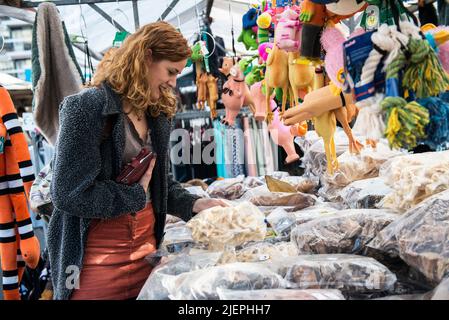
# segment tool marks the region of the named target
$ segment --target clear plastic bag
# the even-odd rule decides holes
[[[448,276],[433,290],[433,294],[432,295],[431,300],[449,300],[449,276]]]
[[[285,242],[283,241],[275,243],[265,241],[249,244],[241,249],[232,248],[228,248],[224,251],[219,263],[220,264],[224,264],[236,262],[250,262],[273,261],[279,261],[286,257],[293,257],[298,256],[298,251],[295,245],[291,242]]]
[[[175,281],[171,282],[172,286],[170,290],[170,298],[174,300],[215,300],[219,299],[218,289],[245,290],[253,290],[279,288],[286,288],[288,284],[283,278],[260,263],[242,263],[238,262],[181,274],[176,277]]]
[[[396,150],[391,150],[388,145],[383,142],[385,141],[380,141],[377,145],[376,150],[368,146],[364,147],[359,155],[352,155],[348,150],[338,157],[339,168],[334,175],[323,175],[323,184],[327,184],[339,187],[344,187],[354,181],[377,177],[378,176],[381,165],[390,159],[405,154]]]
[[[298,210],[309,207],[314,205],[316,201],[315,197],[311,195],[302,193],[291,193],[270,192],[250,198],[250,202],[257,206],[291,206]]]
[[[396,276],[383,265],[371,258],[354,255],[340,254],[335,254],[331,255],[304,255],[293,258],[285,258],[279,263],[277,271],[280,275],[300,289],[337,289],[343,292],[386,292],[392,290],[396,281]]]
[[[196,195],[205,198],[210,198],[209,194],[200,186],[193,186],[189,187],[184,188],[190,193],[194,195]]]
[[[438,284],[449,271],[449,189],[427,199],[415,207],[409,210],[379,233],[368,245],[368,247],[379,251],[394,257],[398,256],[414,269],[418,270],[434,285]]]
[[[327,203],[319,204],[299,211],[291,212],[295,215],[296,225],[299,225],[320,218],[332,216],[338,213],[339,211],[338,209],[333,207]]]
[[[246,189],[244,185],[244,177],[245,176],[241,175],[235,178],[231,178],[220,180],[215,181],[208,187],[207,192],[212,198],[221,198],[229,200],[233,200],[238,199],[245,193]]]
[[[393,191],[390,187],[386,185],[384,179],[378,177],[377,178],[373,178],[355,181],[351,183],[347,186],[340,192],[340,196],[342,199],[345,205],[352,209],[360,209],[364,208],[369,209],[373,209],[377,207],[377,206],[385,196],[389,194]]]
[[[282,178],[281,181],[286,182],[290,184],[295,188],[297,192],[308,193],[314,193],[314,192],[317,188],[319,184],[319,180],[317,177],[313,176],[290,176],[288,177]]]
[[[370,241],[383,229],[396,219],[398,216],[384,210],[368,209],[350,209],[342,211],[337,214],[327,217],[318,218],[306,223],[296,226],[291,233],[291,239],[297,246],[300,254],[360,253],[365,248],[366,244]]]
[[[393,159],[385,164],[381,167],[379,176],[383,178],[388,186],[392,188],[393,192],[386,196],[380,204],[384,207],[404,212],[432,195],[440,192],[449,188],[449,151],[443,152],[433,152],[407,155]]]
[[[215,207],[202,211],[189,221],[187,225],[192,231],[192,235],[195,242],[206,244],[209,248],[214,249],[222,250],[225,245],[237,246],[249,241],[258,241],[263,240],[267,232],[265,220],[265,215],[255,206],[248,202],[243,202],[235,206],[229,207]]]
[[[174,224],[182,221],[182,219],[178,217],[168,214],[166,216],[166,226],[170,224]]]
[[[194,254],[187,254],[171,255],[167,257],[156,267],[155,267],[139,293],[137,300],[169,300],[170,291],[173,287],[173,283],[175,280],[177,275],[184,273],[215,266],[222,253],[220,252],[204,252],[206,253]]]
[[[291,289],[269,289],[253,290],[249,291],[245,290],[231,290],[219,288],[217,290],[220,300],[346,300],[339,290],[331,289],[326,290],[314,289],[305,290]]]
[[[244,186],[246,190],[255,188],[261,186],[263,186],[265,183],[263,178],[259,177],[255,177],[249,176],[251,177],[246,177],[243,182]]]
[[[166,249],[170,253],[181,252],[184,248],[191,247],[195,244],[193,239],[192,234],[190,229],[184,225],[185,226],[178,226],[170,228],[166,228],[164,238],[162,243],[162,247]]]
[[[277,235],[290,234],[292,228],[296,222],[296,218],[294,214],[290,212],[285,211],[284,209],[279,207],[271,212],[266,218],[266,220],[271,226]]]

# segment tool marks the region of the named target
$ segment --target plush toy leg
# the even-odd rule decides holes
[[[268,84],[268,80],[264,83],[266,83],[266,112],[267,116],[266,118],[267,124],[270,124],[272,121],[274,117],[273,111],[271,109],[271,104],[270,100],[271,98],[269,93],[270,93],[272,89]]]
[[[40,257],[40,245],[38,240],[34,234],[32,223],[28,209],[28,205],[23,181],[20,175],[20,171],[16,161],[14,150],[10,146],[6,148],[5,156],[6,164],[6,172],[8,177],[13,177],[13,179],[8,180],[9,194],[9,198],[12,204],[20,237],[20,249],[25,262],[32,269],[36,268]],[[17,253],[15,250],[14,254],[16,257]]]
[[[2,209],[0,216],[0,247],[1,265],[3,276],[3,295],[5,300],[20,300],[19,287],[19,277],[16,258],[17,258],[17,251],[16,232],[14,218],[11,204],[8,195],[0,195],[0,206]],[[0,187],[3,185],[0,181]]]
[[[283,93],[282,100],[282,112],[285,112],[286,108],[287,97],[288,93],[288,82],[286,86],[282,88]]]

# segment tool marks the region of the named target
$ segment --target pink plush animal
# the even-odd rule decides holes
[[[262,86],[264,81],[261,81],[256,83],[251,86],[250,91],[252,97],[254,101],[255,107],[255,112],[254,116],[257,121],[264,121],[266,118],[266,99],[265,95],[262,91]],[[272,111],[276,108],[276,103],[273,99],[275,95],[273,91],[273,95],[270,100],[271,108]]]
[[[323,47],[326,52],[325,59],[325,66],[326,72],[332,82],[337,86],[341,88],[343,87],[343,78],[342,78],[344,66],[343,51],[343,44],[346,40],[343,34],[335,27],[327,27],[324,31],[321,37],[321,42]]]
[[[258,49],[259,55],[262,59],[265,63],[268,57],[269,53],[271,50],[273,46],[273,43],[265,42],[267,43],[264,43],[260,44]]]
[[[299,14],[295,11],[289,8],[283,11],[278,17],[278,21],[277,25],[275,29],[275,43],[279,48],[284,50],[288,52],[297,51],[299,50],[300,43],[299,41],[300,29]]]
[[[228,79],[223,86],[222,102],[225,106],[225,118],[221,121],[224,123],[233,126],[235,123],[235,119],[240,110],[244,104],[247,92],[249,93],[249,90],[244,81],[244,76],[237,64],[230,69],[230,74]]]
[[[287,154],[285,161],[286,163],[290,163],[300,158],[300,157],[296,152],[294,144],[294,137],[290,131],[290,126],[285,126],[280,120],[279,115],[279,111],[275,109],[274,114],[273,121],[269,124],[268,128],[271,136],[276,144],[280,146],[284,149]]]

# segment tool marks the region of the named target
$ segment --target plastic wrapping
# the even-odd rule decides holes
[[[309,133],[304,140],[298,139],[296,141],[304,151],[304,155],[302,159],[302,162],[305,168],[305,173],[308,175],[313,175],[319,177],[324,175],[327,170],[327,164],[323,140],[320,138],[316,140],[316,134],[313,130],[313,133]],[[349,143],[347,138],[342,129],[338,128],[334,137],[335,137],[336,155],[338,156],[342,154],[349,149]]]
[[[371,258],[353,255],[339,254],[331,255],[305,255],[294,258],[285,258],[279,265],[277,271],[282,276],[288,281],[295,284],[298,289],[337,289],[346,292],[382,292],[392,290],[396,281],[396,276],[383,265]]]
[[[354,181],[377,177],[378,176],[381,165],[390,159],[404,154],[399,151],[391,150],[385,142],[381,141],[377,145],[376,150],[368,146],[362,149],[361,153],[358,155],[352,155],[347,151],[338,157],[339,168],[335,174],[331,176],[327,175],[323,176],[323,182],[332,185],[340,187],[344,187]]]
[[[243,182],[245,176],[241,175],[235,178],[231,178],[220,180],[215,181],[208,187],[207,192],[212,198],[221,198],[231,200],[238,199],[245,193],[246,189]]]
[[[340,196],[344,204],[353,209],[365,208],[368,209],[376,208],[379,203],[385,196],[389,194],[393,191],[390,187],[386,185],[384,179],[378,177],[363,180],[355,181],[348,185],[340,192]]]
[[[411,208],[430,196],[449,188],[449,150],[442,152],[436,152],[406,155],[392,160],[384,164],[381,168],[379,176],[383,178],[388,186],[392,188],[393,192],[386,196],[381,203],[383,207],[390,208],[401,211],[405,211]]]
[[[396,214],[389,213],[384,210],[366,209],[350,209],[342,211],[337,214],[327,217],[318,218],[306,223],[296,226],[291,233],[291,239],[297,246],[300,254],[308,254],[353,253],[360,253],[367,243],[373,239],[378,233],[398,217]]]
[[[346,300],[339,290],[331,289],[326,290],[314,289],[305,290],[289,289],[267,289],[247,291],[245,290],[231,290],[218,288],[220,289],[217,290],[220,300]]]
[[[243,290],[253,290],[279,288],[286,288],[288,284],[283,278],[260,263],[242,263],[238,262],[229,264],[223,265],[181,274],[172,282],[172,286],[169,291],[171,299],[178,300],[215,300],[219,299],[219,295],[217,291],[220,289]]]
[[[267,232],[267,228],[265,222],[265,215],[255,206],[248,202],[244,202],[232,207],[215,207],[202,211],[189,221],[187,225],[192,231],[192,235],[195,242],[206,244],[211,248],[219,249],[223,249],[225,245],[237,246],[249,241],[258,241],[263,240]]]
[[[298,210],[309,207],[315,204],[316,199],[312,195],[301,193],[280,193],[268,192],[251,198],[250,202],[257,206],[293,206]]]
[[[449,276],[448,276],[433,290],[433,294],[431,300],[449,300]]]
[[[40,171],[33,183],[30,190],[30,206],[32,210],[41,215],[51,216],[53,208],[51,197],[50,187],[52,178],[52,172],[51,168],[52,162],[50,162]]]
[[[252,189],[261,186],[265,184],[264,179],[260,177],[253,177],[249,176],[251,177],[246,177],[243,182],[244,186],[247,190],[250,189]]]
[[[388,254],[391,256],[398,256],[410,266],[418,270],[434,285],[438,284],[449,271],[449,189],[427,199],[401,216],[378,234],[367,246],[371,248]]]
[[[282,208],[277,208],[270,213],[266,218],[266,220],[271,226],[277,235],[290,234],[292,228],[296,222],[296,218],[294,214],[286,211]]]
[[[251,244],[237,251],[235,248],[226,248],[222,255],[218,264],[224,264],[236,262],[249,262],[272,261],[278,261],[284,258],[289,257],[293,257],[298,256],[298,251],[294,243],[290,242],[283,242],[271,243],[266,241]]]
[[[215,266],[221,255],[221,252],[207,252],[193,255],[189,254],[170,255],[164,262],[155,267],[142,288],[137,299],[138,300],[169,300],[170,291],[173,287],[173,283],[175,280],[177,275],[184,273]]]
[[[163,241],[161,245],[170,253],[180,252],[185,248],[194,246],[194,241],[192,237],[192,234],[190,229],[184,225],[185,226],[177,226],[165,229],[165,233]]]
[[[169,225],[177,223],[182,221],[183,220],[178,217],[168,214],[166,216],[166,228],[168,224]]]
[[[290,184],[294,187],[297,192],[308,193],[314,193],[314,192],[317,188],[319,184],[319,180],[317,177],[313,176],[308,177],[306,176],[290,176],[288,177],[282,178],[281,181],[286,182]]]
[[[291,212],[295,215],[296,225],[299,225],[319,218],[332,216],[338,213],[340,211],[339,210],[325,203],[323,204],[319,204],[299,211]]]
[[[194,195],[196,195],[205,198],[210,198],[209,194],[200,186],[193,186],[189,187],[184,188],[190,193]]]

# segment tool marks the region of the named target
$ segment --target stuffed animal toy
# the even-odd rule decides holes
[[[312,2],[312,0],[303,0],[301,7],[301,12],[299,19],[304,23],[301,32],[301,56],[311,59],[319,59],[321,53],[320,36],[322,29],[329,20],[335,23],[337,23],[352,16],[356,13],[362,11],[368,6],[364,1],[352,0],[339,0],[338,2],[325,5]]]
[[[258,52],[260,57],[263,61],[267,61],[268,57],[269,54],[273,47],[273,43],[267,43],[260,44],[258,48]]]
[[[267,113],[266,102],[266,96],[262,89],[265,85],[264,81],[260,81],[253,84],[250,88],[250,92],[254,100],[255,105],[255,109],[254,118],[258,121],[265,121]],[[276,107],[276,103],[274,99],[275,94],[274,91],[270,97],[270,110],[274,110]]]
[[[275,143],[283,148],[287,154],[285,161],[285,163],[290,163],[295,161],[299,159],[300,157],[296,152],[294,144],[294,137],[290,131],[290,127],[286,126],[280,121],[279,113],[278,109],[274,111],[274,116],[273,120],[268,126],[269,131],[272,138]]]
[[[335,27],[327,27],[322,35],[321,40],[323,48],[326,52],[325,63],[326,72],[334,85],[339,88],[342,88],[344,83],[343,74],[344,65],[343,54],[343,44],[346,40],[342,33]],[[342,126],[349,140],[349,149],[351,153],[359,154],[363,146],[354,136],[351,128],[348,123],[352,121],[352,116],[350,120],[348,114],[348,109],[351,108],[351,115],[354,116],[356,108],[354,104],[333,110],[337,119]]]
[[[251,29],[256,26],[257,26],[258,13],[256,8],[250,8],[242,17],[242,25],[243,29]]]
[[[249,105],[251,112],[255,113],[255,107],[254,102],[251,96],[249,89],[245,83],[243,73],[239,68],[237,64],[231,68],[229,77],[228,81],[224,84],[223,89],[222,100],[225,107],[225,118],[221,121],[225,124],[232,126],[235,124],[235,119],[243,105]]]
[[[213,120],[217,117],[216,104],[218,99],[218,95],[217,78],[216,78],[211,74],[210,73],[207,77],[207,99],[210,110],[212,120]]]
[[[315,67],[306,64],[298,63],[300,56],[299,52],[288,52],[288,71],[289,81],[293,95],[293,104],[290,106],[295,106],[298,102],[300,90],[306,90],[306,92],[310,92],[313,90],[315,73]]]
[[[208,77],[207,73],[202,72],[196,81],[197,89],[197,99],[198,109],[200,110],[204,110],[205,103],[207,99],[207,83]]]
[[[298,19],[299,15],[297,12],[291,9],[286,9],[280,14],[278,18],[278,22],[275,31],[275,43],[279,48],[288,52],[293,51],[299,51],[299,29],[300,23]]]
[[[270,52],[267,60],[267,64],[265,76],[266,84],[266,98],[267,118],[267,122],[270,123],[273,117],[272,111],[270,107],[270,93],[273,88],[281,88],[283,93],[282,98],[282,112],[284,112],[286,104],[289,85],[288,72],[288,54],[283,50],[279,49],[276,44]]]
[[[231,68],[238,62],[238,58],[234,57],[224,57],[223,59],[222,66],[223,67],[219,68],[220,73],[221,73],[227,77],[229,76]]]
[[[261,14],[260,14],[258,18],[257,19],[257,23],[258,29],[257,36],[258,44],[260,45],[264,43],[268,43],[269,41],[270,30],[272,23],[272,17],[270,13],[269,12],[265,12]]]
[[[254,50],[258,49],[257,36],[257,34],[251,29],[243,29],[237,41],[243,43],[247,51],[248,50]]]
[[[253,85],[255,83],[263,80],[265,76],[264,70],[265,70],[266,65],[264,64],[260,65],[258,65],[253,67],[248,75],[246,75],[245,80],[246,84],[249,86]]]
[[[24,270],[25,264],[34,270],[37,266],[40,256],[40,247],[38,239],[34,235],[32,223],[28,209],[28,202],[30,189],[34,179],[34,172],[29,153],[27,141],[20,125],[16,110],[8,93],[5,88],[0,88],[0,140],[4,140],[3,150],[0,151],[0,257],[3,276],[3,295],[5,300],[20,300],[19,287]]]

